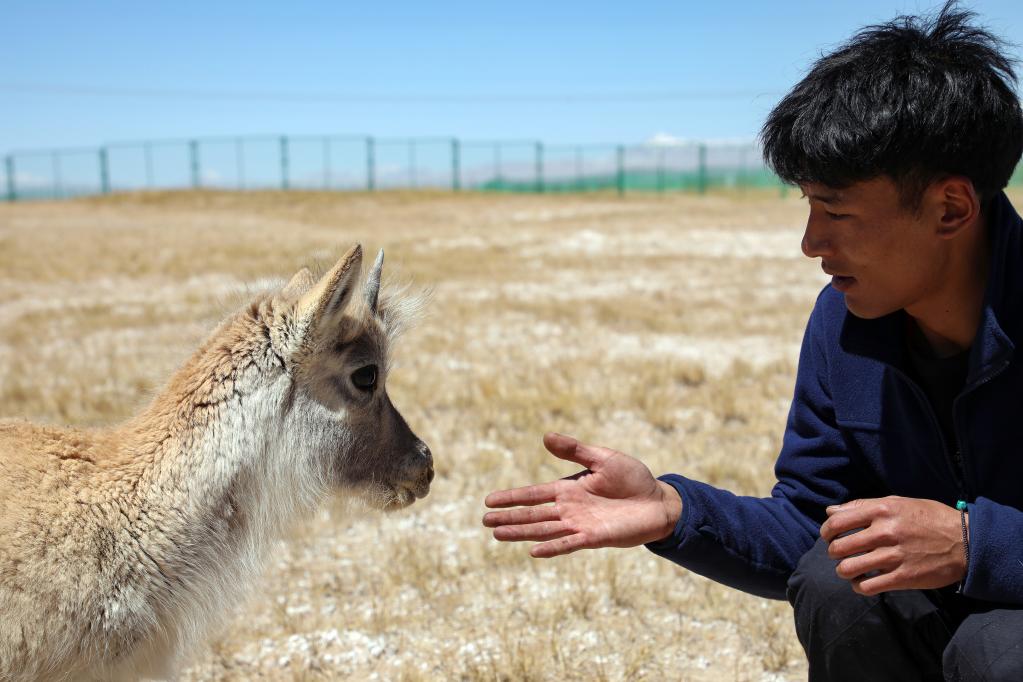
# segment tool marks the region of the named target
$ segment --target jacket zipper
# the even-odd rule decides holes
[[[993,369],[959,393],[953,401],[953,430],[956,436],[957,444],[956,454],[965,477],[966,462],[968,453],[963,452],[963,446],[959,437],[959,422],[957,406],[961,398],[972,392],[1003,372],[1011,362],[1011,359],[1006,359]],[[963,497],[958,498],[964,501],[972,501],[972,498]]]
[[[950,452],[949,446],[943,433],[932,405],[920,386],[901,370],[889,365],[896,375],[908,384],[930,420],[932,428],[937,435],[942,448],[942,453],[952,479],[958,491],[959,499],[965,499],[965,471],[959,466]],[[953,401],[953,431],[958,442],[958,432],[955,422],[955,404],[959,396]],[[959,453],[957,442],[957,454]]]
[[[954,398],[952,411],[955,452],[951,452],[932,405],[920,386],[901,370],[891,365],[888,366],[903,380],[908,384],[929,417],[933,429],[937,434],[942,447],[944,458],[958,490],[959,500],[968,501],[972,498],[968,495],[966,469],[966,454],[962,450],[961,440],[959,436],[958,412],[957,407],[959,400],[1000,374],[1010,364],[1012,360],[1004,360],[1001,364],[970,385],[966,387]]]

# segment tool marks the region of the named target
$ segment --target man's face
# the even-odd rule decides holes
[[[802,243],[802,250],[807,257],[820,258],[823,271],[833,276],[832,287],[844,293],[847,309],[859,318],[874,319],[904,308],[912,315],[914,309],[923,305],[940,290],[947,256],[946,242],[938,236],[937,208],[925,200],[918,213],[902,205],[897,187],[888,177],[879,177],[836,190],[816,183],[800,186],[810,203],[810,213]]]

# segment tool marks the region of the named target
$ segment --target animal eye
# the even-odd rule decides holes
[[[367,365],[353,372],[351,376],[351,380],[354,385],[361,390],[368,391],[372,391],[375,387],[377,380],[377,365]]]

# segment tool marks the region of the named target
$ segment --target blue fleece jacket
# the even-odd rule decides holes
[[[829,286],[821,292],[807,325],[801,349],[794,396],[775,473],[778,480],[769,498],[744,497],[674,474],[660,477],[677,489],[683,502],[683,513],[670,537],[647,546],[654,552],[721,583],[764,597],[784,599],[787,580],[800,558],[817,541],[826,506],[856,499],[895,495],[936,500],[953,507],[960,498],[970,503],[970,559],[963,591],[969,597],[1023,606],[1023,363],[1013,352],[1023,333],[1023,223],[1003,193],[992,202],[988,226],[992,260],[981,320],[970,354],[967,383],[954,402],[955,443],[947,443],[924,391],[908,376],[904,341],[905,313],[901,311],[875,320],[858,319],[847,311],[842,294]],[[964,475],[961,481],[951,458],[957,449],[962,456]]]

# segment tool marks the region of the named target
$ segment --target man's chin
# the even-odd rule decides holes
[[[880,318],[895,312],[898,308],[893,309],[874,305],[865,304],[864,302],[852,299],[847,294],[845,297],[845,304],[848,311],[855,317],[866,320],[872,320]]]

